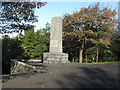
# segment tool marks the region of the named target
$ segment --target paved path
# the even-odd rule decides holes
[[[18,76],[15,78],[11,79],[6,82],[3,83],[3,88],[114,88],[118,87],[118,64],[66,64],[64,65],[43,65],[46,69],[46,73],[38,73],[34,75],[32,75],[28,77]]]

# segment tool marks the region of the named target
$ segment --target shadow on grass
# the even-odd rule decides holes
[[[63,82],[62,80],[56,80],[56,81],[60,87],[65,88],[118,88],[120,84],[120,82],[118,80],[118,73],[116,73],[116,70],[114,74],[113,72],[115,71],[113,70],[110,72],[101,68],[96,67],[98,68],[81,67],[77,67],[76,70],[77,68],[77,72],[74,72],[74,71],[69,74],[63,76],[64,78],[64,80],[65,78],[67,82]]]

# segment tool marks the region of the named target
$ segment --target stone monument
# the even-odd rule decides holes
[[[51,64],[55,63],[56,64],[60,64],[58,63],[63,64],[68,62],[68,54],[67,53],[63,53],[62,50],[62,18],[60,17],[53,17],[51,21],[51,25],[50,38],[50,48],[49,53],[44,53],[43,56],[43,63]]]

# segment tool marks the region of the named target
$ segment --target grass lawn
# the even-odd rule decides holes
[[[85,64],[115,64],[120,63],[119,61],[114,61],[116,62],[103,62],[91,63],[82,63]]]
[[[113,62],[96,62],[98,63],[94,62],[88,63],[84,62],[81,64],[115,64],[120,63],[120,61],[117,61]],[[79,64],[81,63],[75,62],[69,62],[72,64]]]

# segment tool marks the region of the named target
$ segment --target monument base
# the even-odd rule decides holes
[[[68,63],[68,54],[64,53],[44,53],[43,56],[43,63],[48,64],[63,64]]]

